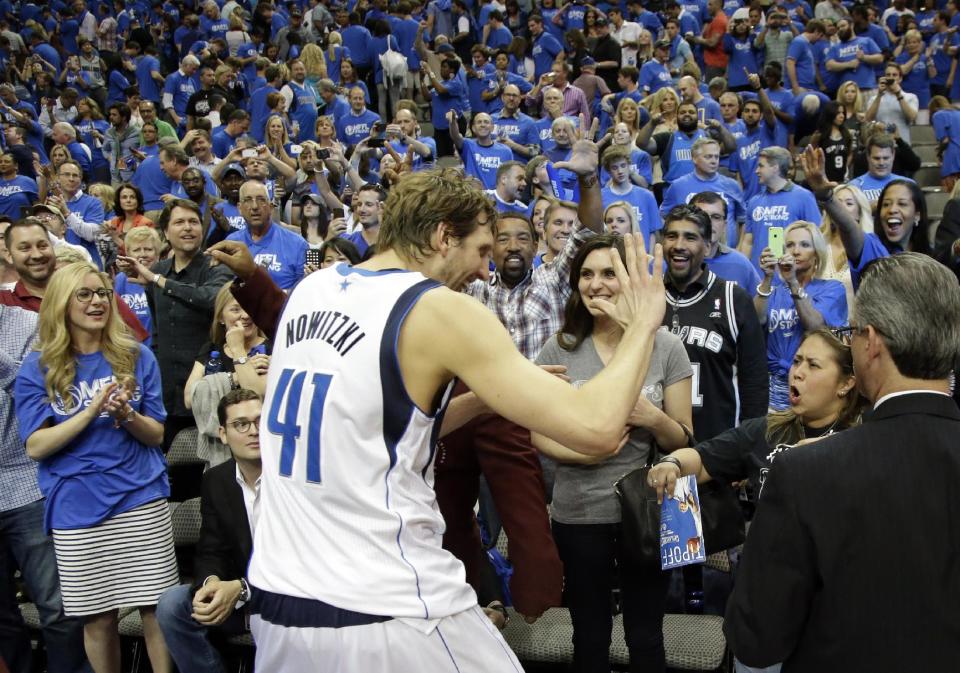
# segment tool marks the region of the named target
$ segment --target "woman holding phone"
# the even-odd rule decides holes
[[[840,281],[824,279],[829,255],[826,243],[817,226],[811,222],[797,221],[788,226],[781,237],[770,230],[770,246],[761,251],[760,264],[764,277],[757,289],[754,302],[761,324],[768,326],[767,353],[770,382],[770,407],[775,410],[785,409],[789,404],[788,373],[795,353],[805,333],[826,326],[839,326],[845,324],[847,317],[846,293]],[[778,240],[783,240],[783,251],[771,249],[779,245]],[[776,271],[780,276],[781,282],[773,283]]]

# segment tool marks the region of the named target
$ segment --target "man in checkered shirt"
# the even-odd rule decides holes
[[[12,673],[27,673],[31,670],[31,644],[14,599],[14,561],[20,571],[30,597],[37,606],[47,652],[47,670],[51,673],[72,673],[86,669],[81,620],[66,618],[63,613],[58,575],[52,540],[46,536],[43,525],[44,501],[37,484],[37,464],[26,455],[25,447],[21,440],[13,407],[12,389],[14,380],[23,359],[30,351],[37,335],[38,313],[20,307],[0,305],[0,613],[0,657]]]

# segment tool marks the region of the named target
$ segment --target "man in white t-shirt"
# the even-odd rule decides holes
[[[878,80],[878,92],[867,101],[866,121],[878,121],[888,124],[895,124],[902,139],[909,145],[911,139],[909,126],[915,122],[919,109],[918,97],[912,93],[904,92],[901,87],[902,77],[898,64],[890,63],[885,68],[883,77]]]
[[[637,63],[639,40],[642,29],[640,24],[623,20],[622,10],[618,7],[611,7],[608,13],[610,24],[610,35],[621,45],[621,65],[639,67]]]

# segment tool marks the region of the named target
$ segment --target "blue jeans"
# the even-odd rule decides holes
[[[168,649],[180,673],[224,673],[224,667],[218,652],[209,641],[208,632],[209,628],[199,623],[191,617],[193,610],[193,593],[190,585],[179,585],[168,589],[161,595],[155,612]]]
[[[63,612],[58,573],[52,540],[45,534],[43,523],[44,501],[40,500],[22,507],[0,513],[0,654],[12,673],[26,673],[31,670],[30,640],[22,621],[15,599],[13,581],[15,567],[19,568],[28,592],[38,609],[50,673],[72,673],[90,670],[86,662],[82,622],[78,619],[66,617]]]

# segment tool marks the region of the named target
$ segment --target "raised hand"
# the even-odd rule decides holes
[[[211,256],[211,267],[222,263],[241,279],[249,279],[255,272],[257,265],[247,246],[243,242],[226,240],[218,243],[207,249],[204,254]]]
[[[610,248],[611,262],[620,285],[621,291],[616,304],[603,300],[594,300],[595,305],[626,330],[635,327],[653,332],[661,325],[665,311],[665,293],[663,279],[663,251],[659,243],[655,247],[651,268],[651,257],[647,254],[642,234],[635,234],[624,235],[625,265],[616,248]]]
[[[829,188],[835,187],[836,183],[828,181],[825,174],[826,159],[824,151],[820,148],[816,148],[809,144],[800,156],[800,160],[807,183],[811,190],[816,192]]]

